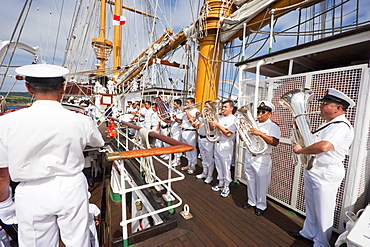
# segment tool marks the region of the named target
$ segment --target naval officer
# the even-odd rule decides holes
[[[36,101],[29,107],[0,117],[0,168],[1,172],[0,183],[0,209],[0,219],[9,219],[14,213],[14,206],[8,187],[7,179],[10,177],[13,181],[20,182],[16,189],[15,198],[16,203],[15,208],[19,229],[18,238],[20,247],[45,246],[59,246],[59,232],[63,243],[67,246],[90,246],[88,223],[88,187],[87,182],[82,172],[84,165],[83,151],[86,146],[99,147],[104,145],[103,139],[92,119],[82,114],[67,110],[60,104],[65,89],[64,76],[68,73],[67,69],[54,65],[38,64],[25,66],[15,69],[17,73],[25,76],[26,87],[30,93],[34,95]]]
[[[315,137],[315,143],[309,146],[302,148],[298,143],[294,143],[293,151],[298,154],[313,154],[317,156],[316,164],[309,170],[304,170],[304,184],[306,211],[306,217],[302,231],[290,231],[289,234],[296,238],[305,238],[314,242],[314,246],[319,246],[330,247],[329,241],[331,237],[337,191],[345,175],[345,171],[343,163],[345,156],[348,152],[354,137],[354,130],[345,114],[348,108],[355,106],[355,102],[345,94],[333,88],[329,88],[326,92],[324,97],[320,99],[321,103],[320,108],[320,117],[326,121],[317,130],[313,132]]]
[[[249,132],[254,136],[258,136],[266,142],[267,146],[266,151],[260,154],[253,154],[247,149],[245,156],[245,172],[247,183],[247,188],[248,200],[243,206],[243,208],[247,209],[251,207],[255,207],[255,214],[258,216],[262,216],[267,207],[267,194],[271,179],[272,162],[271,155],[273,146],[277,146],[279,144],[279,140],[281,136],[281,131],[278,125],[272,121],[270,118],[275,110],[275,106],[269,101],[261,101],[257,108],[258,129],[252,127]]]

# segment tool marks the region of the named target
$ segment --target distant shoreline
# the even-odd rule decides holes
[[[6,99],[6,102],[9,109],[9,107],[13,107],[15,108],[24,106],[32,102],[32,96],[30,93],[26,92],[10,92]],[[8,94],[4,92],[0,92],[0,96],[1,95],[5,97]]]

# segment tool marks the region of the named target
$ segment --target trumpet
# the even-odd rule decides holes
[[[200,107],[202,104],[202,102],[199,102],[191,105],[183,106],[180,108],[180,110],[185,111],[187,109],[191,109]]]
[[[252,115],[251,111],[252,107],[252,103],[244,106],[239,109],[238,110],[241,116],[237,117],[235,120],[235,124],[237,128],[239,135],[241,139],[246,145],[246,146],[252,155],[258,155],[263,153],[267,150],[268,146],[266,142],[259,136],[252,135],[248,132],[252,128],[259,130],[256,122]]]

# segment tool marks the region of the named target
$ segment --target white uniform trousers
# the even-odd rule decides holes
[[[91,246],[94,247],[99,247],[99,242],[98,235],[96,227],[95,220],[93,223],[89,224],[90,238]]]
[[[303,228],[300,232],[301,235],[313,241],[315,247],[321,246],[330,247],[329,241],[331,236],[336,202],[336,197],[338,189],[345,175],[345,170],[342,163],[338,165],[332,165],[325,167],[314,166],[311,170],[304,170],[304,186],[306,210],[306,217]]]
[[[182,133],[182,141],[186,144],[190,145],[194,147],[194,150],[192,151],[187,152],[186,155],[188,162],[188,166],[189,166],[194,169],[197,163],[197,150],[196,148],[197,134],[195,130],[193,131],[187,131],[183,130]]]
[[[161,134],[165,136],[169,136],[170,130],[170,128],[164,128],[160,127],[160,134]],[[156,139],[159,140],[160,143],[158,147],[169,147],[170,145],[165,142],[161,141],[162,140]]]
[[[214,156],[215,166],[218,174],[216,178],[220,181],[219,182],[218,186],[223,187],[228,187],[232,180],[231,177],[231,166],[233,147],[234,142],[232,140],[230,141],[219,141],[215,143],[214,148]]]
[[[209,178],[212,177],[214,169],[214,142],[211,142],[206,139],[207,138],[201,138],[199,135],[198,138],[198,143],[199,149],[202,159],[203,172],[201,173]]]
[[[251,206],[255,206],[259,209],[264,210],[267,208],[267,203],[266,199],[269,185],[271,180],[271,170],[272,162],[270,154],[265,154],[254,156],[247,152],[246,151],[245,160],[245,172],[247,183],[248,202]]]
[[[51,247],[55,247],[59,246],[59,230],[63,243],[68,247],[90,247],[90,239],[88,225],[88,208],[87,181],[82,172],[76,175],[70,176],[58,176],[41,179],[33,181],[22,182],[17,186],[15,196],[16,208],[16,212],[18,223],[18,238],[20,247],[41,247],[46,246]]]
[[[171,127],[170,134],[172,139],[174,139],[178,141],[181,141],[181,128],[179,127]],[[180,161],[180,156],[181,158],[182,153],[175,153],[174,155],[176,160]]]

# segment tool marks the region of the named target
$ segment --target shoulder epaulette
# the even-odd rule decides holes
[[[17,111],[21,109],[26,108],[25,106],[21,106],[23,107],[19,107],[14,109],[8,110],[0,114],[0,116],[13,112]]]
[[[77,113],[87,116],[90,116],[85,113],[72,109],[67,109],[67,110]]]

